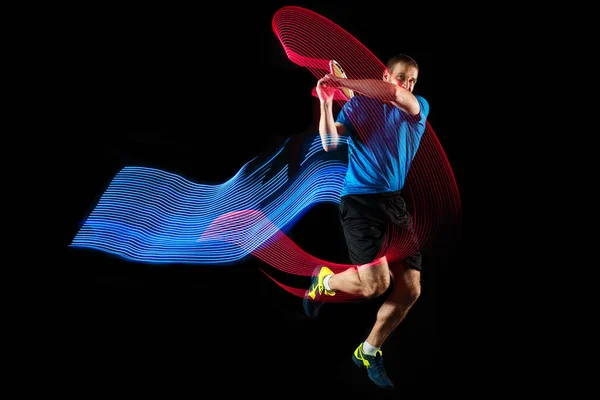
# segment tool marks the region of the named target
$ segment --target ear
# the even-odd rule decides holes
[[[390,75],[390,71],[386,68],[385,68],[383,73],[383,77],[382,77],[384,81],[388,81]]]

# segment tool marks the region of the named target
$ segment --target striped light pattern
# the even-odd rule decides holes
[[[279,231],[289,229],[298,218],[315,204],[324,202],[339,203],[346,166],[344,162],[324,152],[318,136],[311,136],[307,152],[302,159],[298,175],[288,180],[288,164],[278,160],[285,145],[266,161],[255,159],[247,163],[229,180],[217,186],[192,182],[178,175],[154,168],[132,166],[123,168],[113,179],[72,241],[71,246],[94,249],[114,254],[132,261],[154,263],[228,264],[240,261]],[[275,165],[284,165],[277,171],[269,171]],[[256,218],[256,210],[260,210],[261,219]],[[271,177],[266,179],[267,171]]]

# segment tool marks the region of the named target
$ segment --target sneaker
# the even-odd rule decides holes
[[[354,352],[352,358],[354,362],[357,366],[366,368],[370,379],[378,386],[384,388],[393,388],[394,386],[389,377],[388,377],[383,364],[382,351],[378,350],[375,356],[364,354],[363,349],[363,344],[362,342]]]
[[[309,317],[314,318],[317,316],[320,309],[324,302],[319,300],[323,295],[330,296],[334,296],[336,292],[332,291],[326,290],[323,281],[326,276],[333,274],[333,273],[327,266],[318,266],[313,272],[311,285],[305,294],[303,304],[305,312]]]

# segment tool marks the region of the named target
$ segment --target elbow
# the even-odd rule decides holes
[[[417,99],[409,92],[405,89],[397,86],[396,91],[396,96],[395,103],[406,112],[413,116],[418,116],[420,113],[420,105]]]
[[[332,135],[331,135],[322,140],[322,146],[325,152],[333,151],[337,149],[339,142],[339,138]]]
[[[324,142],[323,147],[324,151],[327,152],[334,151],[337,149],[338,145],[338,143],[331,143],[325,144]]]

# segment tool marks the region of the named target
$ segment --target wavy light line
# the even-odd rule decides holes
[[[298,175],[288,180],[288,164],[277,162],[287,142],[270,158],[260,165],[256,159],[244,165],[234,177],[221,185],[208,185],[192,182],[172,173],[148,167],[125,167],[115,176],[91,213],[69,246],[94,249],[114,254],[132,261],[158,263],[226,264],[240,261],[279,230],[288,230],[299,217],[317,203],[339,203],[346,167],[343,162],[322,151],[314,151],[321,139],[312,136],[310,150],[302,160]],[[229,221],[229,239],[205,236],[205,230],[223,215],[238,215],[240,219]],[[260,210],[273,226],[270,230],[261,230],[261,225],[253,225],[242,219],[239,211]],[[270,178],[266,180],[266,174],[275,163],[284,165]],[[241,247],[237,246],[241,242],[246,244]]]

